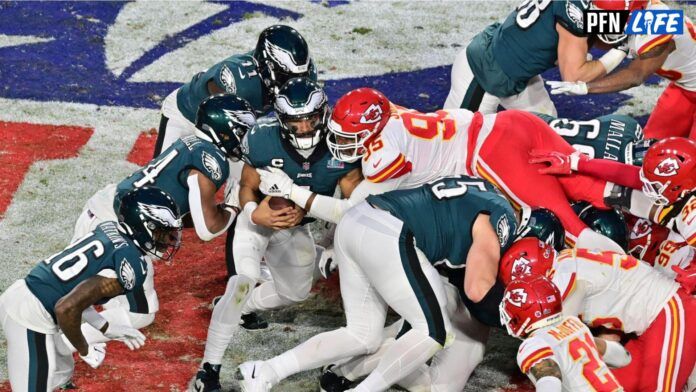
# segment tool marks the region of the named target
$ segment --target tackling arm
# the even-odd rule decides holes
[[[474,223],[472,231],[473,242],[467,256],[466,265],[466,272],[464,280],[464,291],[468,299],[475,303],[483,307],[490,301],[497,302],[493,298],[497,275],[500,256],[500,247],[498,237],[495,231],[491,225],[489,216],[485,214],[479,214]],[[496,302],[495,307],[497,308],[498,304]],[[498,298],[498,303],[502,295]]]
[[[69,293],[63,297],[56,303],[55,312],[58,324],[60,328],[70,342],[77,350],[81,356],[86,356],[89,350],[89,346],[81,332],[81,324],[83,311],[103,298],[109,298],[117,296],[123,293],[123,288],[117,279],[98,276],[94,276],[84,281],[78,285]],[[109,328],[106,322],[100,331],[104,333]]]
[[[197,235],[204,241],[209,241],[226,231],[236,216],[236,212],[234,208],[225,204],[218,205],[215,200],[215,195],[217,190],[214,183],[208,178],[198,171],[192,169],[189,173],[187,180],[189,190],[188,197],[192,218]]]
[[[559,70],[563,81],[575,82],[578,81],[590,81],[602,76],[611,71],[621,62],[626,55],[622,50],[612,49],[609,51],[599,60],[587,61],[588,43],[586,37],[579,37],[574,35],[559,24],[555,24],[559,37],[557,52]]]
[[[620,91],[637,86],[643,83],[645,79],[657,71],[664,63],[669,55],[676,47],[673,41],[670,40],[666,43],[659,45],[635,59],[625,68],[613,74],[587,84],[588,93],[604,93]]]

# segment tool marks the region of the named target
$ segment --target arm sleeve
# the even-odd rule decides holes
[[[191,217],[193,221],[196,233],[201,240],[205,241],[209,241],[223,233],[227,230],[236,216],[237,215],[230,210],[230,217],[223,229],[215,233],[210,232],[206,223],[201,198],[201,192],[198,183],[198,174],[192,174],[187,179],[187,184],[189,189],[188,194],[189,207],[191,212]]]
[[[353,206],[365,199],[368,195],[385,193],[397,188],[400,182],[398,178],[388,181],[376,183],[364,180],[353,190],[350,198],[346,199],[341,199],[317,194],[308,213],[311,216],[333,223],[338,223],[345,212]]]
[[[603,159],[591,159],[589,160],[580,160],[578,163],[578,168],[577,172],[624,186],[639,190],[642,189],[642,183],[639,175],[640,171],[640,167]]]

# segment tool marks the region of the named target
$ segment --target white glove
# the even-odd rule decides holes
[[[260,176],[261,181],[259,189],[263,194],[274,197],[281,197],[289,199],[292,191],[293,181],[287,174],[278,168],[271,167],[267,169],[256,169]]]
[[[80,355],[80,358],[87,363],[90,367],[95,368],[99,367],[102,363],[105,357],[106,353],[106,343],[96,343],[89,346],[88,350],[88,354],[84,356]]]
[[[224,196],[224,204],[228,206],[239,207],[239,188],[240,190],[239,184],[235,179],[229,178],[226,183],[225,187]]]
[[[140,348],[144,345],[146,338],[140,331],[129,326],[109,323],[107,330],[103,333],[106,337],[112,340],[117,340],[122,342],[131,350],[135,350]]]
[[[333,247],[329,247],[324,249],[321,255],[318,263],[318,267],[323,278],[328,279],[331,274],[337,269],[337,265],[333,259],[334,254]]]
[[[586,83],[581,81],[576,82],[554,81],[548,81],[545,83],[551,87],[551,94],[554,95],[564,94],[567,95],[588,95],[588,88]]]

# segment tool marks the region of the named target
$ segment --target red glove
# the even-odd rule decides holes
[[[530,158],[529,163],[546,163],[550,166],[537,170],[541,174],[546,174],[567,175],[577,170],[579,161],[582,160],[589,160],[589,157],[577,151],[570,154],[566,154],[561,152],[546,150],[532,150],[530,153]]]
[[[696,291],[696,265],[692,263],[684,269],[678,266],[672,266],[671,268],[676,274],[675,281],[679,283],[682,287],[688,294],[693,295]]]

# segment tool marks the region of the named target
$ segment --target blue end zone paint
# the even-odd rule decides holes
[[[0,48],[0,96],[45,101],[68,101],[93,104],[151,108],[158,108],[163,98],[180,84],[164,82],[134,83],[126,80],[135,73],[164,55],[200,37],[243,20],[245,14],[259,12],[280,18],[302,18],[300,14],[279,8],[246,2],[234,2],[225,10],[161,42],[130,65],[118,79],[105,67],[104,38],[108,28],[115,20],[124,3],[118,2],[2,2],[0,6],[0,34],[17,35],[33,35],[55,39],[49,42]],[[410,72],[400,72],[368,77],[361,77],[326,81],[326,90],[332,102],[351,89],[364,86],[374,87],[384,92],[396,103],[423,111],[438,110],[444,102],[449,89],[450,66],[441,66]],[[584,97],[552,96],[560,115],[578,119],[589,119],[614,111],[630,97],[626,94],[617,93]],[[547,80],[560,80],[559,70],[553,69],[542,76]],[[344,4],[344,1],[321,2],[330,7]],[[648,83],[656,83],[657,77],[649,79]],[[601,52],[592,51],[597,56]]]

